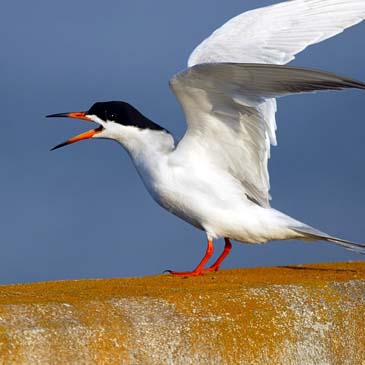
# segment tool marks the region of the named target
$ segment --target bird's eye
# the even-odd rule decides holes
[[[115,121],[116,117],[115,113],[109,112],[106,113],[107,117],[107,120],[111,121]]]

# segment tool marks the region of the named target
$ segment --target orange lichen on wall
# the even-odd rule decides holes
[[[185,278],[163,275],[139,278],[79,280],[4,286],[0,287],[0,364],[63,364],[74,363],[97,364],[218,364],[362,364],[365,357],[365,262],[360,262],[264,268],[227,270],[199,277]]]

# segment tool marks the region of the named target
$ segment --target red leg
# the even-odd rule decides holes
[[[213,241],[213,240],[208,239],[207,248],[205,255],[197,267],[191,272],[181,272],[169,271],[172,275],[185,276],[185,277],[202,275],[204,272],[203,268],[212,255],[214,250]]]
[[[225,238],[225,245],[224,249],[222,253],[218,258],[215,263],[205,270],[203,272],[218,271],[223,261],[228,255],[229,254],[232,247],[232,245],[229,239],[227,238]]]

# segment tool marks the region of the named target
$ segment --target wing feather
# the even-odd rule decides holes
[[[292,0],[270,6],[249,11],[239,15],[231,19],[195,48],[188,60],[189,67],[202,63],[232,62],[241,63],[266,63],[283,65],[294,59],[296,54],[302,51],[307,47],[339,34],[347,28],[359,23],[365,19],[365,0]]]
[[[176,150],[192,150],[201,152],[215,167],[227,172],[241,183],[249,197],[263,206],[269,206],[269,176],[267,166],[270,142],[273,138],[274,131],[270,129],[273,122],[267,120],[266,115],[275,111],[277,105],[272,102],[273,98],[291,94],[324,90],[340,90],[346,88],[356,88],[365,89],[365,83],[329,73],[310,69],[275,65],[220,63],[216,63],[196,65],[174,76],[170,82],[170,86],[181,104],[185,113],[188,125],[186,134],[178,146]]]
[[[242,182],[251,199],[264,206],[269,204],[269,178],[267,165],[270,154],[270,144],[276,145],[276,124],[275,115],[277,108],[275,97],[292,93],[348,87],[363,87],[351,80],[340,78],[344,84],[336,86],[336,81],[328,74],[296,70],[294,75],[292,70],[273,68],[253,70],[254,65],[248,66],[226,67],[222,69],[218,66],[198,68],[198,64],[215,63],[246,63],[283,65],[294,59],[296,54],[302,51],[307,47],[334,36],[365,19],[365,0],[292,0],[266,7],[249,11],[232,18],[196,47],[190,56],[188,62],[189,70],[178,75],[170,81],[172,88],[182,105],[188,121],[188,129],[184,138],[180,143],[180,149],[193,143],[200,146],[202,154],[209,154],[221,164],[221,168],[225,169]],[[246,79],[252,70],[254,79]],[[212,147],[211,141],[217,142],[219,147]],[[279,76],[286,76],[286,80],[277,80]],[[302,80],[303,72],[309,77]],[[199,81],[195,82],[194,77],[198,77]]]

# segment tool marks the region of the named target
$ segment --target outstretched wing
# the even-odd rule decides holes
[[[188,125],[187,132],[177,148],[184,151],[193,151],[199,155],[203,155],[211,164],[234,177],[242,184],[247,195],[251,200],[262,206],[269,206],[269,182],[267,164],[270,143],[268,133],[267,116],[272,110],[272,104],[265,102],[273,98],[295,93],[311,92],[321,90],[338,90],[346,88],[358,88],[365,89],[365,83],[321,71],[301,68],[275,65],[223,63],[198,64],[171,78],[170,86],[181,104],[185,113]]]
[[[183,108],[188,121],[188,130],[179,147],[193,142],[190,137],[199,138],[209,153],[222,157],[219,164],[246,185],[251,197],[262,205],[269,205],[269,179],[267,165],[270,154],[270,144],[276,145],[276,126],[275,115],[277,107],[275,98],[277,90],[270,92],[257,88],[258,94],[249,94],[247,88],[255,85],[255,79],[245,79],[236,72],[242,72],[242,68],[246,68],[245,75],[255,78],[260,74],[265,76],[268,70],[254,69],[253,65],[228,66],[220,68],[222,77],[218,83],[220,87],[215,90],[219,65],[204,65],[203,69],[199,67],[183,72],[172,79],[171,85]],[[360,22],[365,19],[365,0],[293,0],[246,12],[230,20],[194,49],[188,61],[188,67],[206,63],[222,63],[226,62],[272,64],[283,65],[294,59],[296,54],[303,50],[308,46],[325,40]],[[303,83],[294,85],[294,80],[287,80],[290,86],[288,92],[302,92],[301,87],[308,88],[310,78]],[[282,74],[281,70],[273,68],[270,72],[272,78],[276,72]],[[229,79],[233,76],[245,82],[236,85],[234,79]],[[192,88],[194,76],[200,78]],[[205,133],[196,133],[201,129]],[[198,85],[200,81],[205,86]],[[215,85],[210,87],[206,89],[207,85]]]
[[[231,19],[195,48],[189,58],[188,67],[203,63],[222,62],[286,64],[295,58],[295,55],[309,46],[320,42],[336,35],[365,19],[365,0],[292,0],[270,6],[249,11],[239,15]]]

